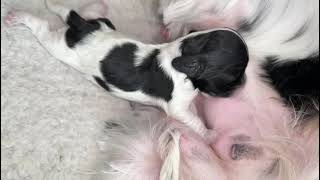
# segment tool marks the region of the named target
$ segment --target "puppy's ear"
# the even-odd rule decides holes
[[[198,56],[182,56],[184,57],[179,57],[174,59],[172,62],[172,66],[177,70],[185,74],[189,77],[191,78],[195,78],[199,77],[204,70],[206,65],[205,66],[205,61],[202,60],[202,57]]]
[[[88,26],[88,24],[86,20],[81,17],[78,13],[73,10],[70,11],[70,12],[66,23],[72,28],[82,30],[80,29],[86,28],[84,27]]]

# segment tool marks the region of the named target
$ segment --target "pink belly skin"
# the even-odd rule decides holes
[[[247,72],[247,79],[246,84],[235,92],[232,96],[227,98],[213,97],[209,97],[201,95],[196,99],[198,113],[205,122],[208,128],[214,130],[215,134],[214,138],[210,143],[211,147],[219,158],[227,160],[231,160],[230,153],[232,145],[240,141],[257,141],[270,136],[286,136],[286,125],[291,116],[288,108],[287,108],[281,103],[279,95],[256,75],[254,69],[257,69],[253,63],[250,63]]]
[[[214,130],[217,134],[211,145],[212,147],[218,154],[222,159],[229,159],[229,153],[231,149],[231,146],[235,143],[233,139],[237,136],[247,136],[251,138],[259,136],[259,131],[253,117],[252,107],[248,104],[235,97],[230,98],[206,98],[203,103],[203,117],[207,123],[207,127]]]

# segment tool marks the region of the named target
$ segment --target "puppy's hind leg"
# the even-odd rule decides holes
[[[28,27],[41,44],[48,50],[48,52],[58,59],[71,66],[79,70],[79,62],[77,61],[77,57],[75,53],[67,46],[65,38],[65,34],[68,27],[64,27],[60,29],[54,30],[50,30],[48,21],[35,16],[27,12],[24,11],[10,10],[5,19],[6,24],[10,26],[16,25],[23,24]]]

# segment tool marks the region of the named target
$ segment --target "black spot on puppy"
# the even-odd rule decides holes
[[[72,10],[70,12],[66,23],[70,26],[66,33],[66,42],[68,46],[68,47],[73,48],[73,47],[87,36],[93,32],[99,30],[101,27],[100,21],[101,22],[105,23],[108,27],[114,30],[115,30],[115,28],[111,22],[107,19],[106,18],[102,18],[90,20],[86,20],[82,18],[79,14]]]
[[[148,56],[143,60],[143,62],[139,68],[139,70],[143,75],[146,79],[146,80],[143,84],[143,88],[142,88],[144,92],[153,96],[165,99],[166,101],[170,101],[172,98],[172,93],[174,85],[172,81],[164,72],[160,66],[157,57],[159,55],[160,51],[156,49]]]
[[[108,55],[101,61],[101,71],[107,82],[125,91],[135,91],[139,89],[141,85],[142,78],[137,70],[134,66],[135,53],[139,48],[134,44],[128,43],[123,45],[115,47],[114,49],[110,51]]]
[[[268,57],[266,63],[263,64],[263,68],[266,73],[263,77],[268,79],[272,85],[279,93],[284,100],[287,105],[293,105],[296,110],[299,111],[304,109],[308,115],[304,117],[318,115],[319,111],[314,105],[314,101],[318,101],[319,99],[319,55],[311,57],[297,60],[288,60],[283,63],[276,63],[278,58],[272,57]]]
[[[156,49],[152,51],[149,55],[144,58],[141,65],[136,67],[134,63],[136,58],[135,55],[139,48],[134,44],[130,43],[126,43],[113,49],[109,53],[101,62],[101,71],[107,82],[124,91],[131,92],[140,90],[145,93],[165,100],[170,101],[172,97],[173,85],[172,81],[164,72],[159,65],[158,57],[160,50]]]

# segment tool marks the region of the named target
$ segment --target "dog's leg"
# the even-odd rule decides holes
[[[186,111],[182,111],[179,113],[177,113],[173,116],[176,118],[192,129],[202,137],[204,137],[205,138],[208,134],[208,130],[200,118],[196,115],[188,110],[184,110]]]
[[[54,30],[50,30],[48,21],[35,16],[31,14],[24,11],[11,10],[7,15],[5,19],[6,24],[10,26],[22,24],[26,25],[36,37],[39,41],[53,56],[67,64],[79,70],[79,63],[77,60],[77,56],[74,51],[73,51],[67,46],[65,38],[65,33],[68,27],[64,27],[60,29]]]
[[[202,121],[196,114],[192,112],[189,105],[192,103],[192,100],[188,101],[184,99],[180,99],[177,97],[171,102],[170,103],[168,108],[166,111],[167,115],[181,122],[185,125],[190,128],[197,133],[202,137],[203,137],[207,136],[208,130]]]

